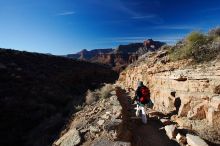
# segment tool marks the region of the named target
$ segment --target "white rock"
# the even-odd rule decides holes
[[[91,132],[96,132],[94,133],[99,132],[99,129],[98,128],[94,126],[90,126],[89,128]]]
[[[186,138],[182,135],[179,133],[178,133],[176,137],[177,142],[185,144],[186,142]]]
[[[164,125],[170,125],[171,123],[172,122],[168,119],[160,119],[160,120],[163,124]]]
[[[176,134],[176,125],[169,125],[165,126],[165,129],[166,133],[170,139],[175,138]]]
[[[109,119],[110,115],[109,114],[105,114],[100,117],[103,119],[107,119],[105,120]]]
[[[198,136],[193,135],[189,134],[186,135],[187,143],[191,146],[208,146],[208,144],[202,139]]]
[[[176,137],[176,140],[179,142],[182,136],[182,135],[178,133]]]
[[[105,121],[106,120],[100,120],[96,123],[100,126],[103,125]]]
[[[76,129],[72,129],[70,130],[65,134],[58,140],[54,143],[56,146],[73,146],[78,145],[81,141],[81,137],[79,135],[79,131],[76,130]]]
[[[109,115],[112,113],[108,111],[105,113]]]
[[[114,90],[115,91],[111,91],[110,94],[112,95],[116,95],[116,91]]]

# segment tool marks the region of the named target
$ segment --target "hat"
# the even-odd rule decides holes
[[[143,82],[142,81],[138,81],[138,87],[139,87],[143,86]]]

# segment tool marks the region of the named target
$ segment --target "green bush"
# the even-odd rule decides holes
[[[199,32],[193,32],[189,34],[186,38],[187,42],[188,40],[189,45],[194,45],[195,43],[204,44],[207,40],[207,38],[203,33]]]
[[[219,51],[219,49],[214,47],[211,45],[214,40],[213,36],[207,35],[202,34],[204,33],[198,32],[191,32],[185,39],[185,40],[175,46],[170,49],[169,50],[168,52],[170,60],[173,61],[184,59],[192,59],[196,62],[200,62],[209,61],[215,58],[217,55]]]
[[[175,47],[170,49],[168,53],[169,53],[169,57],[171,61],[175,61],[183,59],[187,59],[191,57],[189,56],[192,56],[192,47],[186,46],[184,46],[180,48],[175,48]]]

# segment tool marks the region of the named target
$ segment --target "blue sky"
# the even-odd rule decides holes
[[[108,48],[115,47],[120,44],[127,44],[133,42],[138,42],[148,38],[164,41],[171,44],[182,38],[192,31],[197,30],[205,32],[212,28],[220,25],[220,0],[132,0],[0,0],[0,47],[5,48],[11,48],[20,50],[24,50],[32,52],[51,53],[57,55],[73,53],[80,51],[82,49]]]

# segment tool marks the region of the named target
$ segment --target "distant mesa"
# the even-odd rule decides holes
[[[84,60],[108,65],[118,72],[119,72],[124,69],[127,65],[137,60],[139,56],[140,56],[150,51],[152,52],[157,50],[162,46],[166,44],[164,42],[156,41],[155,41],[151,39],[148,39],[141,43],[131,43],[127,45],[120,45],[116,48],[114,49],[110,48],[104,49],[96,49],[89,51],[87,49],[83,49],[83,50],[75,54],[68,54],[67,57],[70,58]]]

